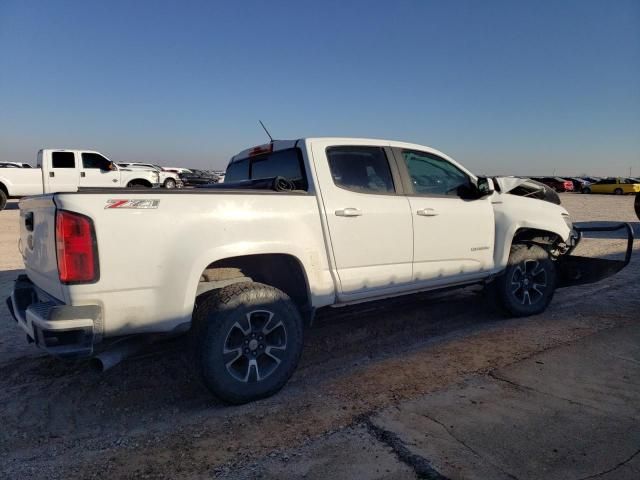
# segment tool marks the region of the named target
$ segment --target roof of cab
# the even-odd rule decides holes
[[[334,143],[337,145],[347,145],[350,143],[361,145],[366,144],[397,147],[418,150],[422,150],[430,152],[440,156],[457,164],[451,157],[436,149],[423,145],[406,142],[384,139],[352,137],[304,137],[296,140],[275,140],[271,143],[273,146],[272,150],[275,151],[296,147],[299,142],[310,142],[321,141],[324,143]],[[269,142],[261,145],[248,148],[231,157],[230,163],[249,157],[252,151],[257,148],[269,145]]]

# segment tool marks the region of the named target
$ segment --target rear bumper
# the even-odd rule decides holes
[[[94,326],[101,324],[102,311],[98,305],[70,306],[51,298],[44,299],[36,287],[26,275],[20,275],[16,280],[11,297],[7,298],[7,304],[12,317],[25,332],[28,340],[52,355],[63,357],[83,357],[92,355],[94,344],[99,340]]]

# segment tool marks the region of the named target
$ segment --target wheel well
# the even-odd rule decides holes
[[[142,185],[148,187],[152,187],[152,185],[148,180],[142,179],[135,179],[128,182],[127,186],[130,187],[138,185]]]
[[[5,194],[8,198],[9,196],[8,190],[7,188],[4,184],[0,182],[0,190],[2,190]]]
[[[562,240],[560,236],[552,232],[542,230],[526,228],[521,228],[516,231],[512,241],[512,245],[518,243],[530,243],[538,245],[549,251],[553,250]]]
[[[308,285],[304,270],[298,259],[291,255],[285,254],[257,254],[252,255],[233,257],[219,260],[211,264],[202,272],[201,281],[219,281],[226,282],[230,279],[247,277],[254,281],[266,284],[279,289],[287,294],[294,302],[303,314],[312,311]]]

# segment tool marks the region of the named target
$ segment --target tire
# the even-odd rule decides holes
[[[614,190],[614,194],[617,195],[623,195],[624,192],[623,191],[621,188],[617,188]]]
[[[554,262],[549,258],[549,254],[540,246],[528,244],[513,244],[511,250],[507,267],[502,275],[491,284],[493,291],[493,297],[501,309],[512,316],[521,317],[539,314],[545,310],[553,298],[557,282],[557,274]]]
[[[164,183],[164,187],[168,189],[172,189],[176,188],[176,181],[172,178],[168,178]]]
[[[639,193],[635,195],[634,207],[637,218],[640,219],[640,193]]]
[[[589,187],[585,187],[582,189],[582,193],[585,194],[590,194],[591,192],[591,188]]]
[[[205,293],[198,300],[194,311],[191,335],[191,346],[195,368],[206,387],[219,398],[231,404],[242,404],[270,396],[279,391],[289,379],[297,366],[303,348],[303,322],[296,306],[286,294],[272,286],[251,282],[245,282],[230,285],[221,289]]]
[[[7,200],[7,196],[3,190],[1,188],[0,190],[0,211],[2,211],[6,206]]]

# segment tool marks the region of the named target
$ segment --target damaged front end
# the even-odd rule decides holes
[[[613,225],[603,226],[574,226],[575,233],[572,244],[567,253],[559,257],[557,261],[557,267],[559,276],[557,288],[594,283],[617,273],[629,264],[633,249],[634,234],[632,226],[628,223],[618,223]],[[615,232],[625,229],[627,245],[624,260],[616,260],[601,258],[584,257],[571,254],[586,232]]]
[[[548,186],[540,182],[524,177],[494,177],[493,179],[496,190],[502,193],[524,197],[537,199],[549,202],[558,205],[562,204],[560,198],[554,190]]]

